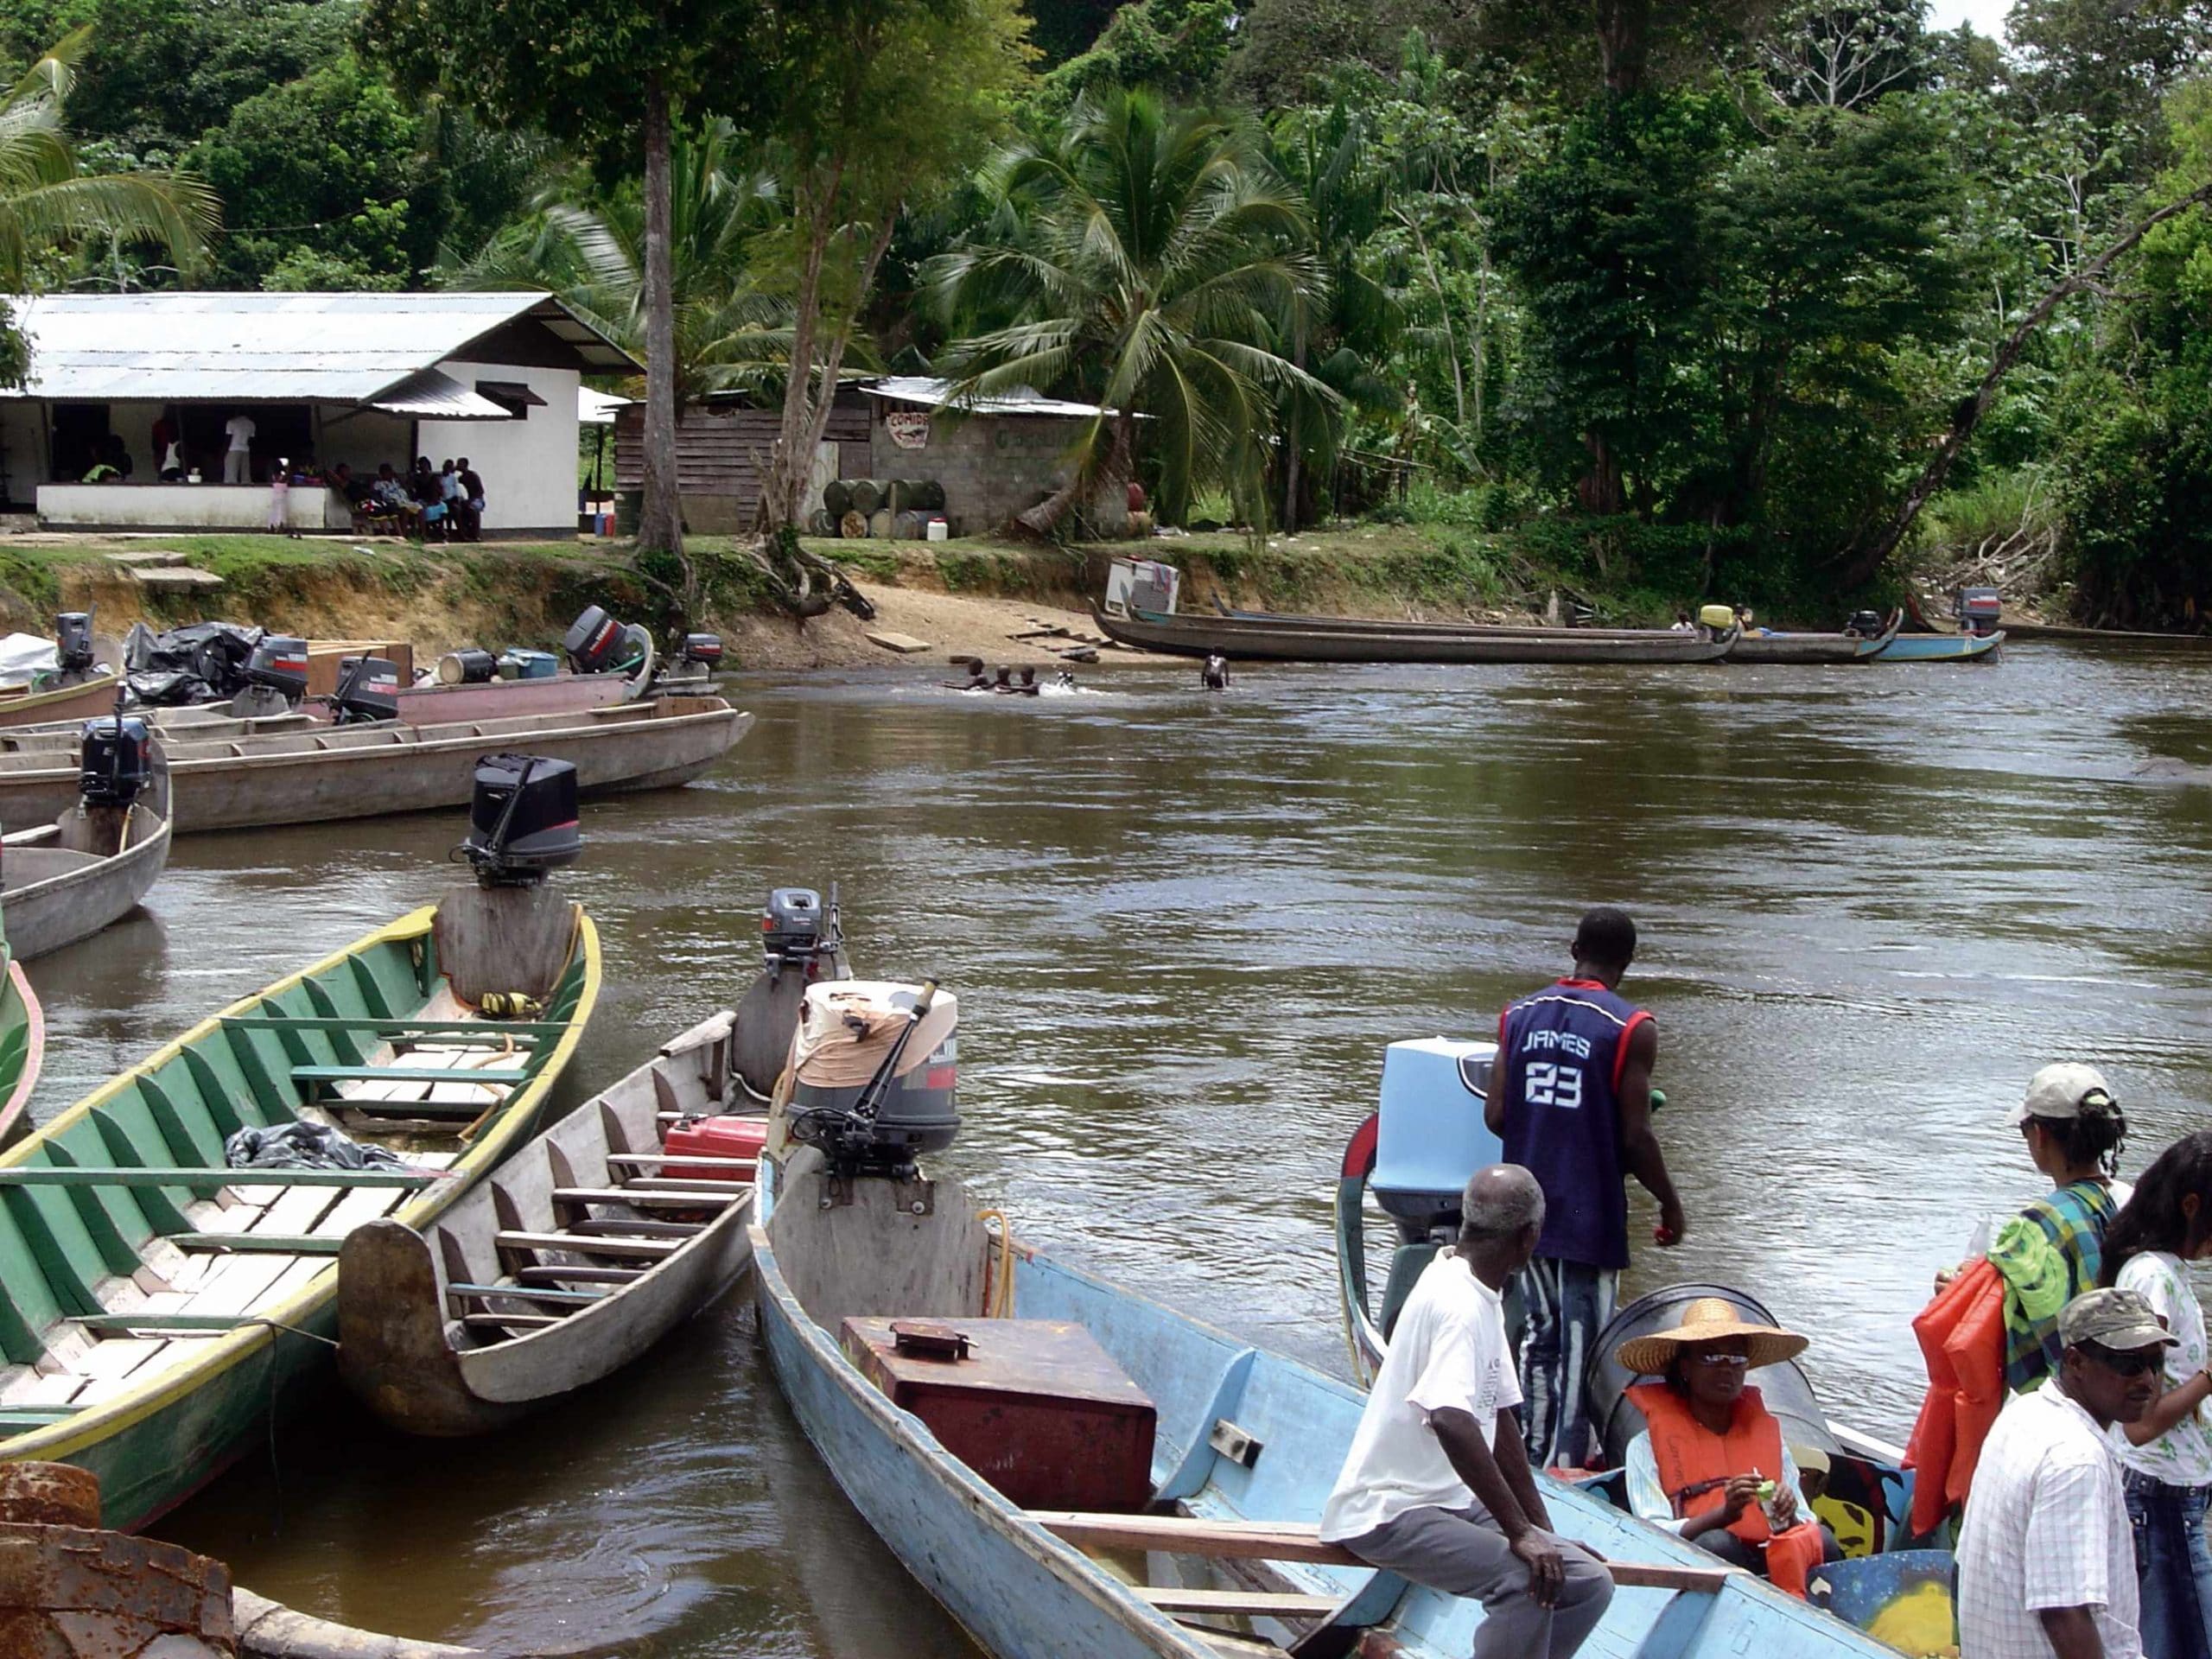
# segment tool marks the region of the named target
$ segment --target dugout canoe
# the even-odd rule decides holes
[[[1734,630],[1718,639],[1660,630],[1628,637],[1585,630],[1559,630],[1542,634],[1505,632],[1495,633],[1441,632],[1409,626],[1347,631],[1287,627],[1136,611],[1125,617],[1110,616],[1094,602],[1090,611],[1096,625],[1112,639],[1135,648],[1194,658],[1218,654],[1229,659],[1327,663],[1480,664],[1665,664],[1714,662],[1727,658],[1738,638]]]
[[[538,679],[496,679],[474,683],[453,683],[436,681],[402,688],[396,696],[400,722],[423,725],[538,715],[575,713],[638,700],[649,695],[658,671],[658,652],[640,628],[641,654],[629,674],[563,672]],[[301,710],[320,723],[332,723],[336,713],[328,697],[310,697],[302,701]]]
[[[390,721],[328,728],[292,726],[232,740],[189,729],[165,732],[177,833],[343,819],[465,805],[471,799],[474,760],[489,751],[516,750],[575,763],[582,792],[602,794],[677,786],[705,772],[749,730],[753,717],[713,696],[659,697],[577,712],[417,726]],[[76,797],[74,749],[41,733],[15,753],[0,753],[0,823],[54,819]]]
[[[54,721],[79,721],[113,711],[122,677],[115,668],[104,666],[73,683],[35,690],[23,688],[0,688],[0,729]]]
[[[1893,610],[1882,633],[1870,637],[1845,632],[1793,632],[1752,631],[1741,634],[1728,659],[1732,664],[1840,664],[1871,661],[1880,655],[1897,637],[1904,618],[1903,610]]]
[[[264,1416],[284,1383],[326,1358],[335,1328],[337,1254],[350,1229],[380,1215],[428,1227],[518,1144],[574,1055],[597,999],[602,969],[591,920],[550,887],[486,888],[469,884],[222,1010],[87,1096],[0,1158],[0,1458],[72,1462],[99,1476],[105,1524],[136,1529],[179,1503],[259,1439]],[[406,1160],[401,1168],[227,1168],[224,1144],[238,1130],[304,1121],[334,1123],[357,1141],[390,1144]],[[492,992],[519,994],[535,1006],[528,1019],[493,1020],[480,1011]]]
[[[1953,634],[1898,634],[1868,660],[1879,664],[1975,661],[1992,655],[2006,638],[2002,630],[1984,635]]]
[[[830,1179],[812,1147],[764,1165],[753,1236],[758,1316],[772,1370],[803,1429],[849,1499],[916,1578],[995,1659],[1217,1658],[1297,1647],[1300,1653],[1395,1652],[1414,1659],[1455,1659],[1471,1649],[1477,1606],[1409,1587],[1317,1541],[1317,1520],[1358,1424],[1363,1399],[1351,1386],[1211,1328],[990,1230],[955,1179]],[[1892,1651],[1746,1573],[1714,1570],[1712,1556],[1590,1496],[1540,1476],[1554,1529],[1607,1558],[1618,1586],[1591,1648],[1651,1659],[1712,1659],[1749,1652],[1768,1659],[1895,1659]],[[941,1362],[945,1394],[960,1389],[959,1369],[1038,1351],[1088,1354],[1084,1398],[1127,1414],[1147,1405],[1154,1422],[1144,1502],[1114,1513],[1017,1503],[999,1489],[1037,1476],[1086,1477],[1105,1455],[1074,1411],[1057,1428],[1011,1398],[972,1465],[954,1454],[924,1418],[895,1404],[849,1355],[880,1341],[884,1317],[947,1325],[976,1344],[970,1358]],[[1055,1388],[1074,1390],[1077,1372],[1052,1370]]]
[[[168,774],[157,760],[150,786],[126,808],[79,801],[54,823],[0,836],[0,911],[10,947],[18,960],[28,961],[94,935],[135,908],[167,865],[171,836]]]
[[[1402,632],[1462,634],[1478,637],[1548,637],[1556,635],[1635,639],[1681,638],[1673,629],[1556,626],[1540,624],[1499,624],[1433,620],[1350,618],[1325,615],[1246,611],[1228,607],[1216,595],[1214,604],[1218,620],[1264,628],[1346,632]],[[1141,612],[1145,620],[1156,620],[1162,613]]]

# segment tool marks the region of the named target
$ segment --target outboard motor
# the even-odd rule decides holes
[[[623,658],[629,630],[600,607],[591,606],[580,614],[564,635],[563,648],[577,674],[590,674],[607,671]]]
[[[331,701],[338,724],[397,721],[399,713],[397,667],[391,660],[374,657],[348,657],[341,658],[340,677]]]
[[[1885,629],[1887,621],[1881,613],[1870,609],[1862,609],[1854,612],[1846,623],[1844,632],[1847,634],[1868,639],[1878,638]]]
[[[918,985],[848,980],[808,987],[791,1051],[792,1090],[789,1105],[791,1137],[819,1148],[836,1176],[884,1175],[900,1180],[914,1179],[918,1157],[949,1147],[957,1135],[957,1001],[931,980]]]
[[[826,936],[823,931],[825,918],[819,893],[806,888],[779,888],[771,891],[762,915],[765,971],[772,982],[787,966],[799,966],[810,979],[817,976],[812,969],[816,958],[825,952],[834,957],[842,943],[833,931]]]
[[[308,682],[308,643],[302,638],[265,634],[253,645],[243,671],[245,684],[230,700],[229,713],[238,718],[268,718],[292,712],[307,693]]]
[[[58,672],[64,679],[87,675],[96,667],[91,616],[86,613],[66,613],[56,615],[55,623]]]
[[[770,893],[761,914],[762,968],[738,1004],[731,1042],[731,1065],[742,1087],[765,1104],[788,1062],[804,997],[810,986],[851,977],[845,957],[837,887],[831,883],[826,906],[817,891],[803,888],[779,888]]]
[[[576,772],[571,762],[513,753],[480,756],[476,766],[468,835],[456,850],[471,863],[481,887],[537,887],[550,871],[573,862],[581,850]]]
[[[711,632],[690,632],[684,636],[679,654],[682,663],[698,665],[711,672],[721,664],[724,655],[724,644],[720,635]]]
[[[1996,632],[2001,621],[2002,601],[2000,590],[1991,586],[1961,588],[1956,599],[1955,615],[1962,631],[1977,635],[1986,635]]]
[[[149,724],[142,717],[118,715],[87,721],[81,730],[79,793],[86,807],[130,808],[150,780],[152,772],[152,741]]]
[[[1502,1145],[1484,1122],[1484,1114],[1497,1052],[1495,1042],[1433,1039],[1395,1042],[1386,1048],[1378,1113],[1376,1165],[1369,1185],[1377,1204],[1394,1219],[1399,1236],[1382,1300],[1382,1327],[1387,1334],[1403,1300],[1440,1245],[1456,1240],[1465,1185],[1476,1171],[1502,1160]]]

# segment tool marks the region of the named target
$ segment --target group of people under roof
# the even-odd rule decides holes
[[[426,541],[480,541],[486,501],[484,480],[467,457],[448,458],[435,468],[427,456],[419,456],[404,478],[388,462],[381,464],[375,480],[359,479],[343,461],[333,469],[327,483],[342,495],[358,518],[385,517],[398,519],[406,533]]]
[[[1629,1255],[1625,1177],[1633,1175],[1658,1204],[1660,1245],[1678,1243],[1688,1224],[1650,1122],[1656,1026],[1619,991],[1637,945],[1631,918],[1606,907],[1582,918],[1569,976],[1507,1007],[1484,1112],[1504,1156],[1466,1184],[1457,1243],[1440,1249],[1403,1303],[1346,1461],[1322,1516],[1321,1535],[1380,1569],[1483,1605],[1475,1659],[1568,1659],[1603,1618],[1615,1586],[1603,1560],[1556,1532],[1535,1471],[1584,1478],[1603,1460],[1587,1383]],[[2204,1526],[2212,1491],[2212,1388],[2204,1322],[2185,1264],[2212,1256],[2212,1129],[2191,1133],[2159,1153],[2131,1188],[2116,1177],[2127,1125],[2109,1084],[2094,1067],[2069,1062],[2040,1070],[2008,1119],[2052,1189],[1999,1229],[1984,1253],[1940,1275],[1930,1315],[1976,1298],[1997,1411],[1978,1445],[1916,1475],[1939,1501],[1964,1452],[1971,1457],[1955,1550],[1962,1659],[2212,1659],[2212,1560]],[[1807,1338],[1709,1296],[1617,1346],[1643,1426],[1624,1453],[1626,1502],[1641,1519],[1800,1597],[1839,1542],[1815,1511],[1830,1465],[1819,1447],[1791,1446],[1748,1376],[1803,1352]],[[1523,1314],[1518,1345],[1508,1336],[1508,1296]]]

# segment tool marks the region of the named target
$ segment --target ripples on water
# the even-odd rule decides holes
[[[1658,1012],[1665,1142],[1693,1229],[1676,1251],[1641,1250],[1630,1288],[1688,1277],[1743,1285],[1815,1339],[1807,1362],[1836,1415],[1900,1433],[1916,1395],[1908,1319],[1979,1217],[2038,1190],[2004,1113],[2046,1058],[2085,1056],[2107,1067],[2136,1126],[2128,1170],[2202,1116],[2207,1078],[2203,920],[2212,790],[2138,776],[2212,756],[2198,722],[2212,663],[2025,646],[1986,666],[1868,669],[1251,671],[1212,699],[1185,672],[1093,675],[1094,696],[998,700],[938,691],[925,671],[736,685],[760,724],[717,777],[684,791],[587,808],[587,859],[567,880],[601,920],[610,988],[575,1079],[580,1097],[736,993],[754,964],[759,901],[768,885],[841,880],[855,958],[864,972],[941,976],[963,998],[965,1133],[950,1160],[1034,1238],[1249,1338],[1339,1369],[1327,1205],[1343,1139],[1374,1102],[1383,1045],[1402,1036],[1487,1033],[1501,1001],[1560,969],[1579,911],[1602,899],[1630,906],[1646,938],[1630,988]],[[650,1640],[652,1654],[929,1655],[967,1649],[837,1497],[773,1393],[739,1295],[627,1376],[493,1441],[399,1444],[326,1397],[279,1430],[275,1474],[257,1458],[164,1529],[233,1560],[246,1584],[315,1610],[413,1634],[543,1646]],[[457,816],[182,842],[147,918],[40,967],[53,1032],[48,1101],[66,1101],[204,1013],[435,893]]]

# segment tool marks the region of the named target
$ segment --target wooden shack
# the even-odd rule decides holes
[[[677,480],[686,524],[694,533],[738,534],[753,529],[781,416],[779,407],[762,407],[747,393],[715,394],[681,412],[677,429]],[[831,479],[869,474],[872,404],[855,388],[841,389],[833,405],[823,442],[836,454],[823,455],[804,507],[807,512],[820,507],[821,486]],[[632,403],[616,410],[615,479],[618,490],[632,493],[643,487],[642,438],[644,405]]]

